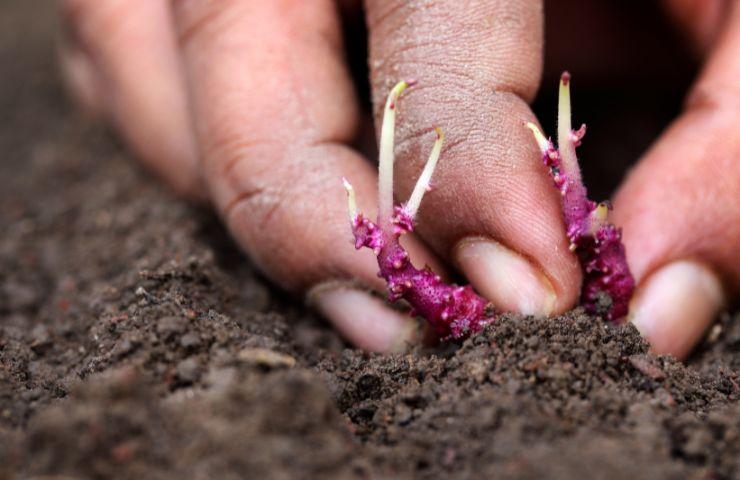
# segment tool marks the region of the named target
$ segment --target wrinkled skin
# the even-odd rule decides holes
[[[408,340],[408,320],[363,290],[347,287],[347,280],[382,291],[372,253],[357,254],[347,239],[345,203],[338,178],[351,177],[364,211],[376,211],[376,168],[351,146],[364,129],[353,81],[347,66],[337,6],[332,0],[306,2],[239,0],[60,0],[68,33],[61,57],[68,83],[82,105],[109,120],[140,159],[182,193],[211,202],[252,262],[283,288],[309,295],[313,303],[350,341],[372,350],[392,350]],[[536,145],[521,127],[521,121],[537,122],[528,106],[538,88],[542,70],[544,14],[541,0],[367,0],[365,6],[369,35],[372,96],[376,123],[387,91],[398,79],[414,77],[425,86],[409,93],[399,124],[396,194],[406,199],[423,164],[433,125],[444,126],[448,140],[436,177],[437,188],[429,194],[419,214],[417,231],[403,240],[414,262],[442,273],[445,264],[457,267],[481,294],[502,310],[554,315],[576,304],[582,280],[576,257],[570,252],[557,194],[541,165]],[[684,110],[639,162],[616,195],[613,221],[621,228],[638,289],[629,315],[658,351],[686,356],[725,301],[735,298],[740,284],[740,263],[735,259],[740,240],[739,100],[740,56],[740,3],[729,0],[666,0],[664,5],[689,34],[705,62]],[[574,16],[609,11],[585,0]],[[605,50],[592,65],[599,68],[615,57]],[[556,59],[555,66],[581,74],[571,63]],[[344,1],[340,7],[357,13],[357,2]],[[598,24],[597,16],[577,20],[583,25]],[[576,2],[551,2],[564,10]],[[588,47],[609,44],[595,37]],[[609,36],[609,27],[596,30]]]

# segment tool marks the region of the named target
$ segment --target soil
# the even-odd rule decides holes
[[[212,213],[176,199],[134,164],[108,133],[78,117],[65,102],[55,70],[51,37],[54,17],[34,2],[6,1],[0,4],[0,156],[0,478],[224,478],[375,478],[731,479],[740,477],[740,314],[724,313],[688,365],[651,354],[633,326],[611,327],[577,310],[555,320],[507,316],[464,344],[412,349],[405,355],[372,355],[348,347],[313,313],[269,285],[237,250]]]

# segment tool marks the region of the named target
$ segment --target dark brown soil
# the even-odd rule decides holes
[[[731,479],[740,477],[740,315],[725,314],[687,367],[671,359],[652,357],[632,326],[612,328],[577,311],[557,319],[507,317],[463,345],[393,356],[370,355],[348,348],[315,316],[268,285],[238,252],[212,214],[178,201],[137,168],[104,132],[85,124],[65,105],[54,69],[50,37],[52,16],[33,2],[5,1],[0,9],[0,199],[0,478],[363,478]]]

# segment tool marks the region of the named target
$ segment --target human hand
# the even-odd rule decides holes
[[[658,353],[670,353],[680,358],[685,357],[700,339],[721,308],[740,287],[740,260],[737,256],[740,239],[740,135],[737,128],[740,118],[740,3],[733,1],[665,0],[666,6],[691,34],[698,50],[705,52],[706,62],[687,99],[684,111],[649,150],[628,177],[615,198],[615,222],[622,226],[631,269],[639,283],[631,308],[630,318]]]
[[[349,146],[357,134],[360,113],[344,60],[335,2],[164,0],[65,0],[65,10],[76,44],[65,56],[74,90],[87,106],[104,111],[139,156],[181,192],[210,199],[242,247],[265,273],[285,288],[298,292],[310,291],[318,309],[353,342],[369,349],[386,350],[398,347],[409,337],[408,321],[365,292],[342,283],[350,278],[381,291],[372,255],[354,252],[349,238],[340,176],[351,176],[366,211],[375,211],[375,169]],[[502,309],[534,314],[560,313],[576,303],[580,282],[577,262],[568,250],[557,196],[541,166],[536,146],[520,123],[534,119],[528,105],[539,83],[542,63],[542,2],[440,0],[433,2],[367,1],[371,74],[376,123],[388,89],[400,78],[416,78],[421,85],[406,95],[399,119],[396,192],[407,196],[421,168],[436,125],[446,130],[448,142],[434,180],[439,187],[424,199],[418,231],[424,243],[414,239],[409,246],[414,261],[436,264],[435,253],[456,265],[480,292]],[[625,230],[630,262],[640,265],[641,229],[631,235]],[[626,212],[636,210],[619,197],[618,218],[627,225]],[[642,280],[651,268],[636,269]]]
[[[180,191],[209,198],[246,252],[260,268],[281,286],[296,292],[312,291],[315,305],[353,342],[368,349],[387,350],[401,345],[409,333],[407,319],[362,290],[338,286],[337,281],[355,279],[381,291],[373,256],[352,249],[340,177],[351,177],[367,212],[374,210],[376,176],[372,164],[348,146],[357,133],[359,114],[353,87],[344,59],[335,1],[66,0],[63,5],[77,45],[64,58],[83,102],[106,113],[139,156]],[[415,2],[380,0],[367,2],[375,112],[378,116],[387,91],[398,79],[415,77],[421,84],[405,98],[399,121],[397,192],[408,194],[423,162],[435,125],[446,129],[448,141],[435,181],[440,187],[429,194],[421,211],[420,234],[425,244],[414,239],[410,246],[415,262],[437,264],[431,251],[455,262],[479,290],[503,309],[540,314],[561,313],[576,301],[580,279],[577,263],[568,250],[556,195],[540,165],[538,149],[520,122],[535,119],[526,103],[534,97],[542,65],[542,5],[538,2],[470,2],[462,8],[459,1]]]

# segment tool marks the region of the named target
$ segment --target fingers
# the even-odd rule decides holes
[[[215,205],[239,243],[262,270],[281,285],[294,292],[312,290],[311,300],[352,342],[372,350],[388,350],[403,343],[409,332],[409,320],[357,288],[346,288],[346,280],[356,278],[365,285],[382,289],[373,255],[353,250],[345,197],[340,177],[352,178],[363,211],[376,211],[376,179],[373,167],[344,144],[354,136],[358,113],[351,82],[344,66],[338,22],[333,1],[325,0],[308,2],[183,0],[173,2],[177,36],[183,54],[195,122],[195,131],[206,181]],[[424,250],[416,243],[415,253]]]
[[[548,314],[563,311],[573,305],[579,293],[580,275],[576,259],[568,250],[558,196],[540,162],[539,151],[521,122],[534,120],[527,103],[536,93],[542,66],[542,2],[502,0],[436,0],[432,1],[366,0],[370,40],[370,60],[376,120],[381,116],[385,95],[396,81],[413,78],[420,84],[405,95],[398,118],[395,190],[398,201],[406,201],[431,147],[437,125],[445,131],[447,140],[433,183],[435,187],[421,206],[418,231],[443,256],[451,255],[476,289],[500,308],[530,314]]]
[[[62,53],[62,65],[75,96],[89,110],[100,111],[111,119],[126,141],[149,167],[167,180],[178,192],[199,196],[203,193],[191,131],[184,85],[173,33],[168,0],[64,0],[61,4],[68,34]]]
[[[737,129],[740,118],[740,88],[737,82],[740,72],[740,5],[735,2],[726,29],[695,87],[684,113],[668,130],[634,170],[616,198],[615,220],[624,227],[624,238],[631,266],[638,282],[638,290],[631,310],[632,320],[659,353],[670,353],[680,358],[685,356],[697,342],[729,296],[737,293],[740,282],[740,262],[736,259],[740,240],[740,165],[737,160],[740,153],[740,134]]]
[[[329,319],[338,331],[357,346],[371,351],[390,352],[400,352],[406,350],[410,344],[418,343],[422,336],[416,324],[407,316],[388,308],[387,304],[382,300],[343,282],[324,282],[308,292],[308,303],[319,310],[325,318]]]

